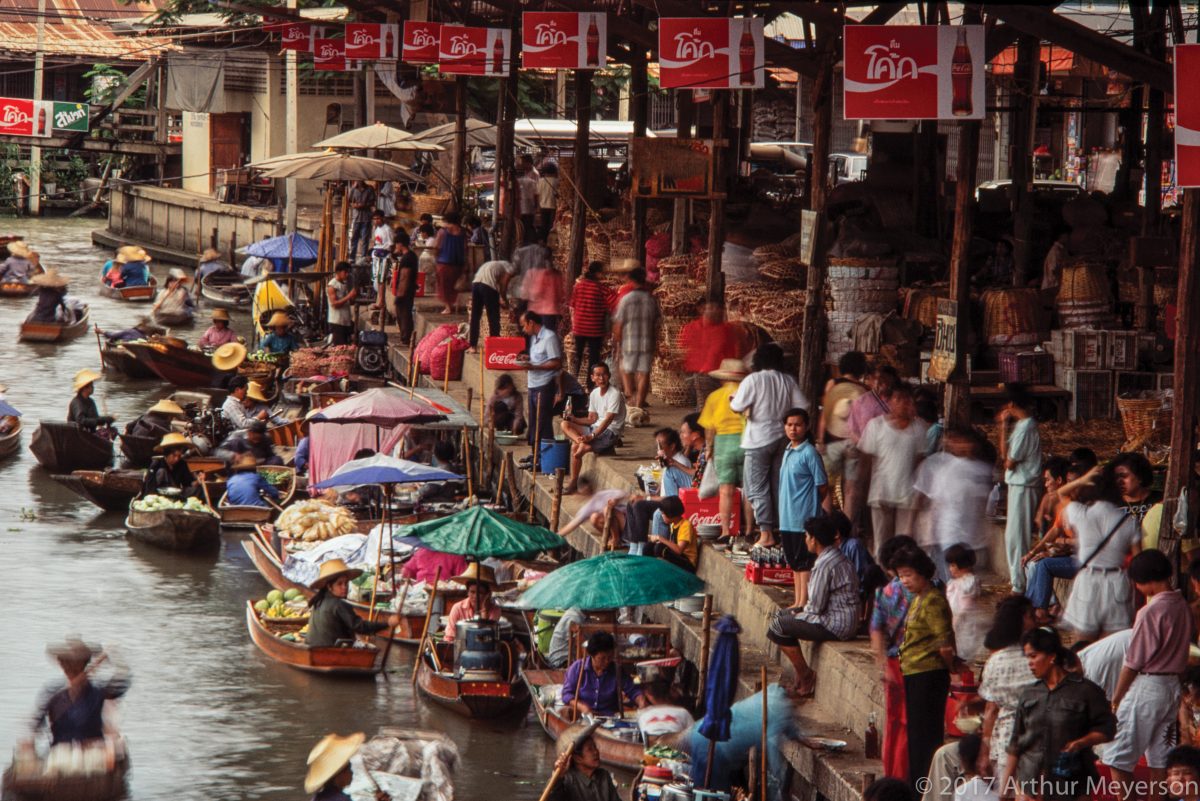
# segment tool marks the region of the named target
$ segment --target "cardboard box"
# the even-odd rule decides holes
[[[683,502],[685,517],[691,521],[694,528],[698,529],[701,524],[720,524],[719,497],[715,496],[701,500],[697,489],[690,488],[679,491],[679,498]],[[742,502],[742,497],[740,489],[735,489],[733,504],[733,513],[730,527],[732,536],[738,536],[741,530],[740,523],[740,513]],[[715,469],[710,463],[709,469]]]

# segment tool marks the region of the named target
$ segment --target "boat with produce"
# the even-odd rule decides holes
[[[18,337],[19,341],[55,343],[80,336],[88,330],[90,310],[87,306],[83,306],[76,321],[70,323],[60,322],[34,322],[27,319],[21,324]]]
[[[512,633],[512,626],[505,621],[471,620],[459,622],[456,635],[457,643],[446,643],[427,639],[418,661],[416,683],[419,693],[428,700],[465,717],[474,719],[499,718],[524,714],[530,700],[529,689],[520,677],[520,658]]]
[[[554,741],[573,723],[567,718],[568,708],[557,705],[557,697],[565,676],[565,670],[524,670],[522,676],[531,696],[534,710],[543,728]],[[621,738],[618,733],[619,729],[602,727],[597,728],[594,734],[601,762],[608,765],[634,771],[642,767],[646,748],[641,742]]]
[[[19,450],[23,425],[18,417],[12,416],[0,417],[0,421],[6,422],[11,428],[5,433],[0,435],[0,459],[6,458],[14,454]]]
[[[151,275],[148,284],[131,286],[114,287],[101,280],[99,294],[103,297],[134,303],[144,303],[153,301],[157,293],[157,280]]]
[[[218,271],[207,275],[200,279],[200,290],[203,297],[211,306],[229,309],[249,308],[251,303],[251,289],[243,283],[241,273],[230,271]]]
[[[382,669],[384,651],[370,643],[363,647],[310,647],[304,641],[308,619],[304,617],[275,618],[268,614],[273,605],[267,604],[259,612],[254,602],[247,601],[246,608],[247,626],[251,639],[259,649],[272,660],[302,671],[347,676],[373,677]]]
[[[30,449],[41,466],[52,473],[69,473],[75,470],[103,470],[111,465],[113,458],[113,440],[84,430],[73,423],[41,420],[31,439]]]
[[[149,545],[170,550],[197,550],[214,549],[220,546],[220,520],[213,511],[197,498],[190,498],[183,502],[159,495],[152,495],[132,501],[124,525],[131,538]]]
[[[188,347],[185,341],[172,337],[155,337],[148,341],[126,343],[124,347],[134,355],[139,362],[161,379],[177,386],[186,387],[203,387],[212,385],[214,369],[209,356],[200,350]]]
[[[23,298],[31,296],[36,290],[37,286],[24,281],[10,280],[0,281],[0,297],[9,298]]]
[[[0,782],[0,793],[5,800],[11,798],[20,801],[116,801],[127,796],[127,776],[130,765],[123,738],[117,738],[113,753],[113,764],[109,770],[81,775],[50,772],[44,760],[38,759],[26,770],[21,768],[17,760],[5,771]]]
[[[223,526],[231,528],[252,528],[256,525],[267,523],[274,519],[278,511],[277,507],[284,507],[290,502],[295,491],[296,483],[295,469],[293,467],[273,465],[262,465],[257,468],[259,473],[273,486],[279,491],[280,498],[274,502],[276,506],[269,505],[261,506],[227,504],[225,492],[221,494],[217,509]]]
[[[102,509],[109,511],[126,511],[135,497],[140,493],[145,478],[142,470],[106,469],[104,470],[76,470],[69,474],[55,474],[51,476],[53,480]]]

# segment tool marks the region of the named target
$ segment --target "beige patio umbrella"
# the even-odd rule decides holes
[[[442,144],[420,139],[406,131],[388,126],[381,122],[348,131],[316,143],[312,147],[321,147],[356,150],[365,149],[382,149],[400,151],[420,151],[433,152],[445,150]]]
[[[400,165],[392,162],[341,153],[324,151],[320,152],[283,156],[254,163],[248,166],[263,171],[264,176],[271,178],[287,178],[332,181],[351,181],[362,180],[419,182],[423,180],[419,175]]]
[[[476,119],[468,118],[466,124],[467,146],[496,147],[497,128],[495,124]],[[423,142],[436,144],[447,147],[452,145],[455,134],[456,123],[452,122],[431,128],[413,135],[416,140]],[[533,148],[534,144],[523,137],[515,136],[515,144],[519,147],[529,149]]]

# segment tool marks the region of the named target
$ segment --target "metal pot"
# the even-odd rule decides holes
[[[704,594],[698,594],[676,600],[675,606],[678,611],[685,613],[699,612],[703,610],[704,602]]]

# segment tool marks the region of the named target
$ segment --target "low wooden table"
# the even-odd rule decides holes
[[[1038,417],[1043,420],[1050,419],[1060,422],[1067,421],[1072,392],[1053,385],[1031,385],[1026,388],[1034,400],[1037,407]],[[1004,387],[1000,385],[970,386],[969,398],[972,420],[976,422],[991,422],[999,410],[1006,403]],[[1045,410],[1053,410],[1053,416],[1046,415]]]

